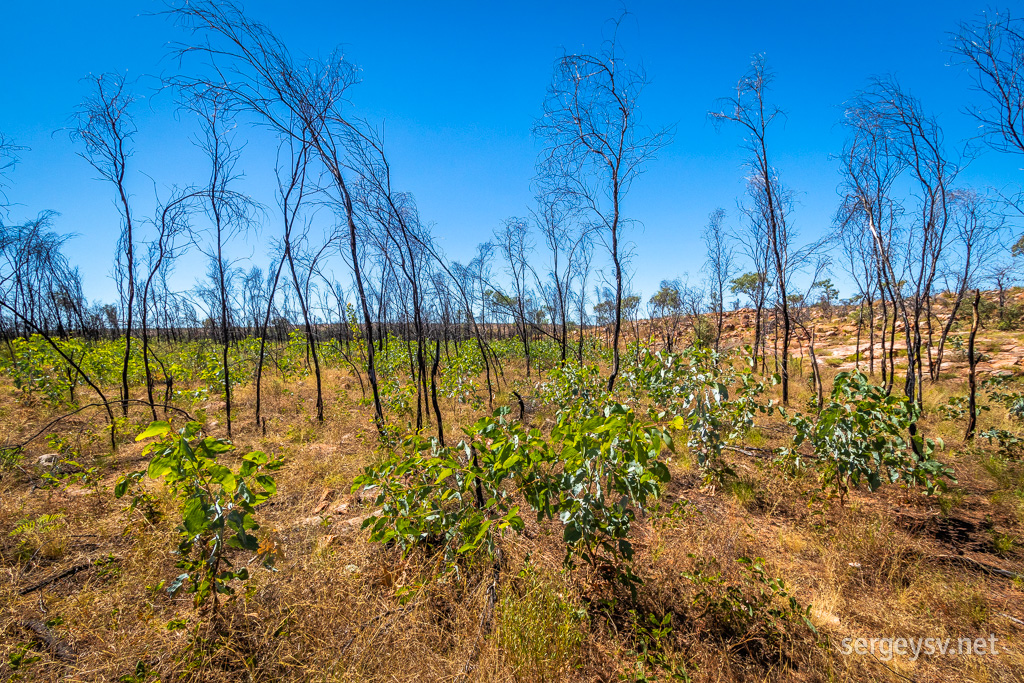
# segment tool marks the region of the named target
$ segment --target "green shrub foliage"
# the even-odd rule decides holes
[[[783,451],[797,465],[809,464],[799,448],[806,442],[815,454],[810,463],[818,467],[826,487],[839,494],[842,503],[849,488],[864,482],[871,492],[886,482],[924,487],[929,495],[944,486],[944,479],[952,479],[952,470],[933,457],[936,443],[917,434],[911,437],[908,432],[919,416],[919,409],[907,398],[887,395],[883,387],[871,383],[865,374],[858,372],[843,372],[836,376],[830,398],[816,418],[796,413],[782,412],[796,432],[792,447]]]
[[[566,549],[565,563],[570,566],[580,559],[590,564],[614,568],[617,577],[627,582],[636,580],[627,566],[634,553],[629,537],[631,521],[657,498],[670,474],[660,454],[673,443],[662,427],[623,404],[608,402],[596,413],[581,419],[569,411],[561,413],[548,438],[510,418],[506,407],[477,422],[458,446],[441,448],[436,441],[417,436],[408,437],[400,450],[376,467],[367,468],[355,481],[353,488],[376,492],[377,511],[363,522],[375,542],[394,542],[405,551],[420,545],[442,554],[448,568],[480,554],[492,555],[502,532],[522,532],[525,526],[518,501],[526,501],[538,520],[560,520]]]

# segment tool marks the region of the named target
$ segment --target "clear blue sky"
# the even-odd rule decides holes
[[[952,144],[975,133],[974,123],[963,112],[974,96],[961,69],[949,66],[945,34],[986,6],[972,1],[892,2],[636,2],[627,3],[632,16],[622,34],[628,59],[643,63],[652,81],[641,104],[650,125],[676,125],[676,139],[633,187],[625,211],[642,224],[631,234],[636,246],[634,287],[649,296],[660,279],[698,272],[704,257],[699,235],[709,213],[721,205],[736,223],[744,186],[738,131],[716,132],[705,116],[717,98],[728,95],[755,52],[764,52],[778,76],[771,98],[789,114],[771,142],[782,179],[798,196],[792,222],[803,236],[813,238],[829,225],[836,203],[837,166],[830,158],[841,146],[840,105],[872,75],[895,73],[940,119]],[[539,147],[531,134],[555,60],[564,50],[596,49],[621,2],[362,2],[245,2],[249,14],[269,25],[297,53],[325,53],[340,43],[364,73],[351,99],[359,114],[386,123],[396,185],[414,193],[424,218],[452,258],[466,259],[505,217],[526,214],[533,195],[530,184]],[[85,2],[7,2],[2,10],[5,40],[0,69],[0,130],[26,148],[8,191],[14,221],[50,208],[60,213],[57,228],[79,234],[68,251],[84,275],[87,297],[114,300],[109,272],[118,226],[110,188],[99,181],[61,129],[86,93],[85,75],[120,70],[132,77],[173,72],[166,45],[183,37],[163,17],[146,15],[164,6],[151,0]],[[189,147],[190,125],[174,116],[172,102],[158,97],[140,105],[132,187],[140,214],[151,212],[153,191],[202,179],[202,159]],[[259,200],[272,205],[270,174],[273,155],[265,140],[253,134],[243,160],[248,186]],[[974,163],[964,179],[979,186],[1018,183],[1024,160],[988,153]],[[265,254],[239,244],[237,254],[265,267]],[[187,287],[199,272],[183,274]]]

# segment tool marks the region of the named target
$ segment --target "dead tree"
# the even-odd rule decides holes
[[[965,441],[971,442],[975,436],[977,417],[977,408],[976,395],[977,391],[976,378],[976,368],[977,360],[975,350],[976,335],[980,324],[979,310],[980,296],[980,290],[976,289],[972,305],[972,322],[968,342],[969,380],[968,423],[965,433]]]
[[[789,294],[793,301],[798,302],[796,309],[793,313],[793,324],[802,330],[808,341],[808,351],[811,362],[812,377],[816,394],[816,411],[820,412],[823,406],[824,396],[824,388],[815,348],[816,334],[816,326],[812,318],[812,310],[809,304],[816,290],[820,289],[824,282],[819,278],[827,266],[827,260],[819,259],[813,267],[813,276],[809,280],[810,284],[806,290]]]
[[[531,265],[538,292],[544,294],[552,315],[552,336],[560,346],[560,361],[564,363],[568,356],[568,333],[570,314],[570,303],[573,283],[579,276],[581,256],[589,237],[585,225],[579,229],[574,220],[576,211],[561,198],[555,195],[538,196],[538,206],[533,215],[533,221],[537,226],[550,256],[546,277],[541,277]]]
[[[278,198],[283,225],[284,241],[290,245],[290,234],[295,224],[299,221],[306,188],[305,178],[307,169],[309,151],[308,146],[292,137],[287,137],[280,149],[288,151],[287,163],[283,170],[279,161],[276,173],[278,181]],[[259,330],[260,346],[257,361],[255,387],[255,420],[257,427],[262,427],[262,396],[261,387],[265,356],[267,331],[274,306],[281,273],[289,254],[288,248],[283,248],[269,284],[265,310]],[[322,412],[322,400],[318,400],[318,410]]]
[[[116,449],[115,420],[111,404],[98,384],[82,367],[81,358],[76,360],[72,351],[66,350],[51,337],[49,329],[53,311],[49,303],[59,298],[65,298],[84,308],[84,299],[74,294],[81,290],[77,269],[71,268],[61,249],[70,236],[57,234],[50,229],[49,220],[52,214],[44,214],[37,219],[21,225],[6,226],[0,221],[0,307],[10,315],[13,322],[20,324],[26,336],[36,333],[55,351],[68,366],[74,376],[78,377],[94,391],[106,412],[111,430],[111,447]]]
[[[706,269],[710,279],[710,292],[716,318],[715,351],[719,351],[723,328],[725,305],[724,295],[727,286],[731,280],[734,273],[734,249],[731,245],[724,224],[726,214],[724,209],[718,208],[709,217],[709,221],[702,235],[707,249]]]
[[[296,265],[296,252],[303,248],[302,244],[307,238],[307,229],[296,237],[295,230],[299,210],[303,197],[301,190],[291,198],[296,203],[293,209],[284,204],[282,207],[286,225],[282,238],[283,259],[287,262],[303,322],[308,353],[307,366],[311,357],[316,387],[316,415],[318,422],[324,423],[324,410],[322,377],[319,354],[316,347],[317,337],[310,310],[312,279],[312,274],[317,270],[317,263],[327,249],[331,247],[335,241],[333,237],[327,238],[316,253],[309,255],[301,274]],[[300,187],[305,180],[299,179]]]
[[[955,192],[952,199],[955,234],[951,249],[946,249],[940,273],[945,280],[945,291],[953,295],[948,315],[941,329],[938,341],[934,345],[935,357],[930,356],[933,345],[929,339],[930,379],[938,382],[942,366],[945,344],[969,289],[978,285],[983,274],[982,267],[996,258],[1006,218],[998,212],[989,198],[976,191],[968,189]]]
[[[492,288],[496,293],[496,301],[501,301],[501,306],[510,313],[524,349],[526,368],[526,376],[530,378],[531,366],[530,341],[530,324],[531,294],[528,289],[527,275],[530,268],[529,261],[533,248],[528,221],[516,218],[510,218],[503,222],[502,226],[494,232],[494,245],[505,261],[506,271],[512,285],[512,292],[506,293],[492,283]]]
[[[242,283],[242,292],[240,306],[240,317],[244,325],[245,335],[253,337],[259,336],[260,328],[261,312],[265,308],[266,290],[267,279],[262,268],[254,264],[244,275]]]
[[[350,145],[360,137],[351,135],[355,124],[342,112],[350,87],[358,81],[358,70],[338,51],[323,59],[307,59],[297,63],[284,44],[265,26],[246,17],[239,7],[227,0],[217,2],[200,0],[170,10],[178,24],[193,34],[196,39],[191,45],[179,46],[176,52],[181,59],[190,53],[205,57],[213,78],[231,95],[239,107],[251,112],[282,134],[307,141],[313,154],[324,170],[333,190],[330,196],[347,228],[348,265],[352,271],[367,342],[367,374],[373,395],[375,424],[383,435],[384,420],[375,367],[375,339],[367,286],[360,261],[360,238],[349,175]]]
[[[609,391],[613,388],[620,369],[619,341],[621,332],[624,273],[623,231],[628,222],[623,212],[623,202],[633,182],[646,165],[669,140],[668,130],[653,131],[642,123],[639,98],[648,80],[643,69],[632,68],[623,60],[617,34],[621,19],[614,23],[614,33],[596,54],[566,54],[556,62],[554,77],[545,99],[543,116],[535,125],[535,132],[546,144],[540,164],[542,184],[572,198],[589,214],[598,234],[608,250],[613,269],[615,309],[612,324],[613,367],[608,381]]]
[[[232,404],[229,354],[231,339],[229,288],[228,283],[231,264],[225,249],[229,242],[237,236],[249,232],[253,226],[254,204],[249,198],[233,189],[237,176],[235,168],[239,152],[233,141],[233,99],[230,92],[217,86],[199,84],[191,86],[187,84],[181,88],[182,106],[197,116],[201,131],[195,142],[209,160],[209,179],[202,191],[202,211],[209,222],[210,243],[199,247],[209,260],[214,287],[210,291],[218,320],[224,382],[226,432],[230,439],[232,433]]]
[[[984,139],[994,150],[1024,155],[1024,24],[1021,19],[1013,18],[1009,10],[984,12],[973,21],[961,23],[958,32],[952,35],[951,50],[962,65],[966,66],[974,80],[974,87],[982,96],[981,105],[968,110],[980,124]]]
[[[905,167],[905,160],[893,150],[897,143],[891,131],[884,127],[867,102],[854,99],[844,112],[843,124],[848,129],[848,138],[841,156],[842,182],[840,186],[841,205],[838,214],[837,226],[840,233],[858,233],[869,235],[870,247],[859,252],[865,269],[874,268],[873,277],[878,289],[882,318],[880,341],[882,379],[887,391],[891,391],[894,380],[894,351],[892,343],[886,344],[886,336],[891,314],[892,334],[895,335],[896,317],[901,314],[905,326],[909,329],[909,320],[900,283],[903,271],[899,258],[902,235],[900,220],[903,214],[903,206],[894,195],[893,187]]]
[[[121,217],[121,229],[118,241],[115,272],[125,274],[116,281],[121,298],[121,308],[124,313],[125,348],[122,366],[121,401],[122,415],[127,416],[129,394],[128,375],[134,321],[136,286],[136,236],[127,178],[128,160],[132,153],[132,139],[136,131],[130,108],[135,99],[128,89],[124,76],[119,74],[104,74],[90,78],[93,91],[77,109],[71,137],[85,147],[81,156],[88,161],[104,180],[112,184],[115,190],[117,207]]]
[[[869,223],[887,287],[905,326],[908,366],[904,388],[906,395],[920,406],[922,402],[920,388],[923,381],[923,344],[927,310],[942,263],[954,232],[952,205],[954,184],[960,169],[960,163],[948,154],[944,144],[942,131],[934,117],[927,115],[918,100],[905,91],[894,78],[873,79],[869,88],[857,95],[848,111],[848,118],[859,134],[878,143],[868,145],[868,155],[892,157],[884,161],[867,162],[869,168],[884,168],[898,171],[892,180],[904,173],[914,189],[909,201],[908,226],[897,236],[884,234],[882,226]]]
[[[861,333],[864,321],[864,309],[867,308],[868,338],[868,359],[869,375],[874,375],[875,355],[874,349],[875,339],[875,324],[874,307],[877,294],[877,271],[870,233],[858,223],[857,217],[863,215],[858,211],[847,213],[848,207],[853,205],[844,204],[837,216],[836,223],[838,227],[835,237],[842,253],[842,264],[856,286],[858,295],[858,310],[857,345],[855,366],[858,370],[861,362]]]
[[[724,99],[720,110],[708,113],[716,123],[731,122],[740,126],[745,135],[744,146],[750,154],[748,162],[748,193],[754,205],[746,210],[751,221],[757,223],[763,231],[774,277],[774,287],[778,309],[781,315],[783,328],[780,368],[783,404],[789,404],[789,378],[788,357],[792,328],[788,305],[787,285],[793,270],[790,251],[792,237],[787,222],[788,197],[770,160],[768,149],[768,130],[771,123],[782,114],[781,110],[767,102],[766,95],[773,77],[761,54],[753,59],[750,70],[737,84],[735,97]]]
[[[197,191],[188,189],[173,192],[170,200],[158,206],[157,215],[155,221],[156,236],[149,246],[149,271],[144,282],[141,294],[140,316],[143,358],[148,402],[150,407],[152,419],[157,421],[156,404],[153,394],[153,378],[149,361],[150,357],[149,318],[151,297],[154,283],[169,270],[172,263],[180,255],[181,247],[177,240],[189,232],[189,216],[194,208],[192,204],[200,196]],[[165,369],[165,376],[169,386],[171,380]],[[168,403],[166,395],[164,403]]]
[[[1003,249],[984,266],[984,272],[985,280],[995,286],[998,297],[998,313],[1000,322],[1005,321],[1006,290],[1019,281],[1021,264],[1018,260],[1018,254],[1011,250],[1009,258],[1005,257],[1008,250]]]
[[[19,159],[18,153],[22,148],[14,143],[11,139],[7,137],[0,131],[0,218],[1,220],[8,207],[8,198],[5,192],[7,185],[6,175],[15,167]]]
[[[420,221],[418,209],[411,194],[399,191],[393,186],[391,166],[386,154],[383,132],[364,125],[350,129],[351,143],[349,147],[356,161],[353,166],[360,179],[355,192],[360,213],[366,224],[374,227],[367,231],[377,246],[386,268],[395,269],[407,287],[416,349],[412,363],[411,374],[417,389],[417,428],[421,427],[428,394],[426,358],[427,344],[425,317],[426,301],[425,292],[429,279],[428,267],[430,260],[424,248],[431,240],[427,230]]]
[[[684,279],[679,288],[680,308],[683,319],[690,327],[694,345],[710,346],[710,339],[705,338],[709,328],[704,316],[707,309],[708,292],[703,285],[691,285],[686,278],[689,277],[684,274]]]

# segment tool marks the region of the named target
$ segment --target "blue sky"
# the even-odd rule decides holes
[[[949,65],[945,34],[986,7],[976,2],[868,2],[629,2],[631,16],[621,34],[628,59],[643,64],[652,80],[641,103],[646,121],[653,126],[675,126],[675,141],[634,185],[624,210],[640,224],[633,230],[635,287],[648,296],[662,279],[699,272],[704,255],[699,236],[709,213],[721,205],[735,225],[744,187],[739,132],[727,128],[718,133],[705,116],[717,98],[727,96],[754,53],[764,52],[777,77],[771,97],[788,115],[771,140],[780,177],[798,196],[791,223],[808,240],[829,226],[837,201],[837,165],[829,158],[842,147],[841,105],[874,74],[895,74],[941,121],[952,146],[974,134],[976,124],[963,112],[976,98],[962,69]],[[339,43],[362,70],[363,81],[352,93],[352,107],[362,116],[385,123],[396,185],[415,194],[422,215],[451,257],[465,260],[505,217],[527,214],[534,193],[530,185],[539,146],[531,135],[556,58],[565,50],[597,49],[607,29],[607,19],[620,13],[622,2],[344,3],[297,1],[244,3],[249,14],[269,25],[297,53],[326,53]],[[8,1],[4,7],[5,41],[0,67],[0,131],[26,147],[7,192],[13,221],[49,208],[59,212],[58,229],[78,233],[68,252],[81,269],[90,298],[114,299],[109,270],[119,224],[110,188],[97,179],[63,129],[88,88],[82,77],[114,70],[139,78],[173,71],[166,44],[182,37],[164,17],[148,15],[164,6],[151,0],[29,3]],[[131,183],[139,214],[151,213],[154,193],[202,179],[202,159],[188,143],[193,128],[177,115],[169,97],[147,97],[137,109],[138,131]],[[249,142],[242,160],[246,186],[260,201],[271,204],[273,149],[259,133],[242,132]],[[990,152],[974,162],[962,178],[973,185],[1003,187],[1019,182],[1023,160]],[[265,267],[268,258],[253,241],[235,246],[236,255]],[[180,286],[190,286],[202,269],[182,267]]]

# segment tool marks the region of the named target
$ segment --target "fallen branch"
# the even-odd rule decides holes
[[[1020,579],[1024,579],[1024,575],[995,567],[981,562],[965,556],[951,555],[937,555],[935,558],[948,563],[952,563],[970,566],[981,570],[986,573],[1014,580]]]
[[[999,615],[1018,625],[1024,626],[1024,620],[1019,619],[1008,614],[1000,612]]]
[[[91,567],[93,563],[90,562],[82,564],[76,565],[54,576],[48,578],[34,585],[20,591],[18,594],[24,596],[62,579],[73,575]]]
[[[53,634],[45,624],[35,619],[29,619],[20,622],[23,627],[33,633],[36,640],[47,647],[56,658],[66,662],[72,662],[77,658],[73,648],[63,642],[60,638]]]
[[[726,445],[721,447],[726,450],[734,451],[752,458],[765,457],[770,457],[776,455],[775,451],[773,449],[751,448],[747,449]],[[804,458],[808,456],[800,456]]]
[[[0,451],[12,450],[17,451],[24,449],[24,447],[50,430],[50,428],[62,421],[71,417],[87,409],[97,407],[103,407],[109,409],[110,405],[117,405],[122,401],[112,402],[107,402],[97,402],[84,405],[51,421],[44,426],[27,439],[19,443],[11,444],[0,446]],[[182,414],[190,421],[194,421],[196,419],[183,409],[167,404],[155,404],[155,407],[160,407],[168,410],[172,410]],[[128,399],[128,403],[142,404],[149,406],[149,402],[138,399]]]

